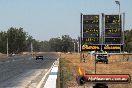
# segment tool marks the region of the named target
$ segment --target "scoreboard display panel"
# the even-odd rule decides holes
[[[83,32],[82,30],[83,34],[82,32],[83,36],[82,44],[99,44],[99,33],[100,35],[99,30],[99,15],[83,15]]]
[[[120,44],[121,40],[120,38],[105,38],[106,45],[107,44]]]
[[[121,30],[119,29],[106,29],[105,32],[105,37],[121,37]]]
[[[120,16],[118,15],[105,15],[105,44],[121,44],[121,37],[122,39],[121,35],[122,31],[121,18],[121,14]]]

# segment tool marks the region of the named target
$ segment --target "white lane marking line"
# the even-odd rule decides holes
[[[54,65],[54,63],[53,63],[49,70],[48,70],[42,79],[38,84],[36,88],[41,88],[42,85],[46,77],[49,73]]]
[[[56,78],[51,77],[47,79],[49,80],[46,81],[46,85],[42,88],[56,88],[55,84],[56,86],[56,80],[57,76]],[[52,82],[52,86],[51,84]]]
[[[57,60],[54,62],[54,66],[52,68],[48,78],[43,88],[56,88],[56,79],[57,79],[58,68],[59,64],[56,63],[60,61]],[[52,82],[52,85],[51,85]],[[58,66],[57,66],[58,65]],[[57,67],[56,66],[57,66]]]

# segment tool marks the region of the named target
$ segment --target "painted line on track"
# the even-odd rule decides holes
[[[49,74],[55,63],[55,61],[50,68],[46,73],[39,83],[38,84],[36,88],[41,88],[44,81],[48,74]]]

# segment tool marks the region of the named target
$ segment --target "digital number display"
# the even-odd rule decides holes
[[[105,15],[105,44],[121,44],[121,37],[122,35],[121,36],[122,30],[121,18],[121,14],[120,16],[118,15]]]
[[[105,15],[105,23],[110,23],[119,24],[120,22],[119,18],[121,19],[121,14],[120,17],[118,16],[120,15]]]
[[[85,41],[84,44],[98,44],[99,42],[99,38],[96,38],[90,37],[88,38],[83,38],[83,41]]]
[[[91,20],[95,21],[99,21],[99,15],[83,15],[83,21],[87,21]]]
[[[108,24],[109,23],[105,24],[105,28],[106,30],[109,29],[121,29],[119,28],[120,26],[119,25],[121,24],[110,24],[112,23]]]
[[[98,33],[100,31],[97,29],[84,29],[83,32],[92,33]]]
[[[99,44],[99,15],[83,15],[83,32],[82,30],[83,34],[83,37],[82,44]]]
[[[89,23],[83,25],[83,27],[84,31],[86,29],[98,29],[99,28],[99,24],[87,24]]]
[[[105,38],[106,45],[107,44],[120,44],[121,40],[121,38]]]
[[[99,37],[99,35],[95,33],[91,33],[91,34],[86,32],[82,34],[84,35],[83,36],[86,38],[87,37]]]
[[[112,34],[112,37],[121,37],[121,30],[119,29],[109,29],[105,30],[105,37],[111,37]]]

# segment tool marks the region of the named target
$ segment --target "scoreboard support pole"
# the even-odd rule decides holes
[[[122,29],[122,37],[123,49],[123,53],[124,51],[124,43],[125,45],[124,41],[124,37],[125,39],[124,35],[125,23],[125,13],[123,13],[123,20],[122,24],[123,22],[122,26],[123,24]],[[122,62],[123,62],[125,57],[124,56],[123,54],[123,58]]]
[[[125,39],[124,35],[125,23],[125,13],[123,13],[123,39],[122,37],[123,45],[123,52],[124,50],[124,37]]]
[[[105,43],[104,42],[104,30],[105,32],[104,27],[104,13],[102,13],[102,27],[101,31],[102,29],[101,34],[101,44]]]
[[[94,74],[96,74],[96,62],[97,56],[95,51],[95,55],[93,56],[95,56],[94,61]]]
[[[81,12],[80,17],[80,64],[82,61],[82,53],[81,49],[82,41],[81,43],[82,39],[82,18],[83,14]]]

